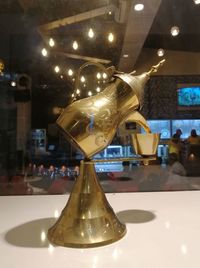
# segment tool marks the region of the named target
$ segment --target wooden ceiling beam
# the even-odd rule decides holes
[[[48,31],[53,30],[60,27],[76,23],[93,18],[106,14],[110,11],[115,11],[116,9],[117,8],[113,5],[109,5],[99,8],[95,9],[85,12],[72,16],[65,18],[59,19],[52,22],[47,23],[39,26],[38,29],[39,33],[42,34],[42,35],[47,33]]]
[[[130,72],[134,67],[142,49],[145,41],[148,35],[152,25],[154,19],[156,15],[162,0],[143,0],[144,10],[138,12],[134,10],[134,5],[138,2],[135,0],[133,0],[128,19],[126,29],[125,36],[123,41],[123,45],[119,62],[118,69],[125,72]]]

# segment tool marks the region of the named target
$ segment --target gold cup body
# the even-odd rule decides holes
[[[142,95],[144,84],[149,78],[148,74],[144,74],[136,77],[128,74],[124,74],[122,75],[116,75],[114,78],[102,92],[94,96],[77,101],[69,105],[63,112],[57,120],[57,123],[67,138],[77,148],[83,153],[86,158],[90,158],[108,146],[111,142],[119,125],[129,116],[140,108]],[[148,126],[148,125],[143,117],[144,125]]]
[[[135,134],[131,134],[131,138],[132,144],[135,150],[136,154],[138,154],[144,156],[151,156],[156,154],[157,149],[160,137],[160,134],[158,133],[147,133],[143,134],[139,133],[133,133]]]
[[[63,210],[60,217],[53,227],[50,228],[48,232],[48,237],[51,242],[63,246],[81,248],[95,247],[109,244],[118,240],[124,236],[126,232],[126,226],[120,222],[108,202],[98,181],[94,166],[94,163],[81,161],[80,174],[75,184],[67,204]]]

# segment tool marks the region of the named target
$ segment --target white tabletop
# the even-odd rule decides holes
[[[58,268],[63,267],[72,268],[114,268],[128,268],[200,268],[200,191],[186,191],[184,192],[131,193],[107,194],[107,198],[120,220],[125,222],[127,227],[127,233],[124,238],[110,245],[101,247],[86,249],[78,249],[55,246],[50,245],[46,237],[46,232],[65,205],[68,197],[67,195],[37,196],[16,196],[0,197],[0,210],[1,214],[0,221],[0,267],[5,268],[27,268],[39,267]]]

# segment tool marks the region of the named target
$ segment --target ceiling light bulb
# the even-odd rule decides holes
[[[44,57],[46,57],[48,53],[46,49],[44,47],[41,52]]]
[[[60,70],[59,66],[55,66],[54,70],[56,73],[60,72]]]
[[[88,93],[88,96],[91,96],[92,94],[92,92],[90,90]]]
[[[15,87],[16,86],[16,82],[14,81],[12,81],[11,84],[12,87]]]
[[[134,6],[135,11],[142,11],[144,8],[144,4],[139,3]]]
[[[78,45],[77,41],[74,41],[72,46],[74,50],[77,50],[78,49]]]
[[[93,38],[94,36],[94,32],[92,28],[90,28],[88,32],[88,36],[89,38]]]
[[[101,88],[100,90],[100,87],[97,87],[96,90],[98,92],[100,92]]]
[[[164,51],[161,47],[159,50],[158,48],[157,55],[160,57],[164,56]]]
[[[109,33],[108,37],[108,41],[111,42],[115,41],[114,40],[114,36],[113,33]]]
[[[72,69],[69,69],[68,71],[68,75],[71,76],[73,75],[73,73]]]
[[[175,26],[174,25],[171,29],[171,35],[173,36],[177,36],[178,35],[180,30],[179,31],[179,27]]]
[[[60,75],[60,78],[63,79],[63,75]]]
[[[54,38],[50,38],[49,42],[49,46],[53,47],[55,44],[54,40],[52,39]]]
[[[99,79],[101,78],[101,74],[98,72],[96,76],[98,80]]]
[[[200,0],[194,0],[195,5],[196,4],[200,4]]]
[[[80,90],[78,88],[76,91],[77,94],[80,94]]]
[[[83,76],[81,76],[81,80],[80,78],[81,82],[85,83],[83,82],[85,82],[85,77]]]
[[[107,78],[107,74],[105,73],[103,73],[103,78],[106,79]]]

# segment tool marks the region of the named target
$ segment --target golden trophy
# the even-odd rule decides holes
[[[147,134],[143,134],[132,136],[136,153],[145,157],[155,155],[160,135],[152,133],[144,117],[138,111],[141,107],[145,83],[147,82],[151,74],[157,71],[164,62],[163,60],[153,67],[149,71],[137,76],[133,76],[134,72],[128,74],[116,71],[114,67],[106,69],[101,65],[96,63],[86,63],[79,68],[78,77],[82,69],[89,65],[94,64],[105,70],[110,78],[110,81],[105,89],[100,93],[94,96],[75,101],[68,106],[64,110],[57,120],[58,126],[69,141],[84,154],[85,159],[81,161],[80,168],[80,173],[75,183],[66,206],[63,210],[57,222],[48,230],[48,238],[52,243],[63,246],[79,248],[84,248],[105,245],[109,244],[118,240],[124,236],[126,232],[126,226],[120,222],[109,204],[103,191],[98,181],[94,166],[95,162],[107,162],[110,160],[93,160],[92,157],[104,149],[111,143],[116,131],[120,124],[127,121],[134,121],[144,128]],[[120,162],[120,159],[115,160]]]

